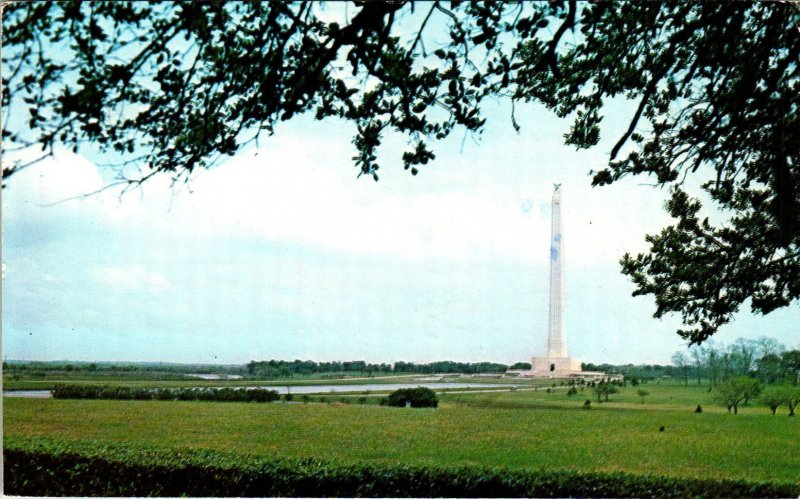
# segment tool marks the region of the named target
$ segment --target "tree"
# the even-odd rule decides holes
[[[672,362],[674,366],[680,370],[684,379],[685,385],[688,386],[688,376],[689,361],[685,353],[679,351],[672,355]]]
[[[649,391],[643,389],[639,389],[638,391],[637,389],[637,394],[641,399],[641,403],[644,404],[645,398],[646,397],[650,394]]]
[[[583,3],[571,0],[542,3],[412,2],[365,2],[352,7],[341,23],[324,21],[315,2],[15,2],[4,6],[4,115],[27,116],[10,121],[2,136],[9,149],[29,147],[50,155],[58,143],[77,150],[84,143],[105,151],[118,166],[139,167],[140,174],[121,176],[122,185],[135,186],[159,173],[180,180],[278,129],[280,122],[308,112],[320,119],[341,119],[354,125],[355,164],[360,173],[378,179],[378,149],[387,133],[400,133],[410,140],[401,162],[413,174],[436,158],[430,144],[460,129],[479,134],[485,123],[480,106],[489,97],[539,103],[573,122],[564,142],[581,149],[598,144],[605,102],[621,95],[637,103],[629,125],[610,152],[608,166],[593,173],[593,185],[608,185],[630,175],[646,175],[671,193],[666,208],[676,223],[648,237],[650,253],[622,257],[622,270],[636,285],[635,295],[654,294],[656,317],[678,312],[686,326],[677,333],[697,344],[714,334],[749,298],[753,312],[766,314],[797,299],[800,294],[800,79],[799,9],[788,3],[663,2]],[[701,198],[690,194],[685,180],[690,174],[702,180],[702,195],[726,216],[714,224],[701,214]],[[5,179],[31,162],[3,165]],[[402,19],[419,24],[399,30]],[[520,130],[512,111],[511,124]]]
[[[789,416],[794,416],[796,407],[800,402],[800,387],[796,385],[787,385],[782,388],[781,393],[783,400],[786,404],[789,409]]]
[[[773,416],[775,415],[777,409],[784,401],[784,395],[781,391],[774,389],[770,389],[765,391],[761,398],[762,403],[769,407]]]
[[[758,360],[756,364],[756,371],[759,378],[764,384],[771,384],[777,382],[782,376],[782,366],[781,357],[773,353],[769,353]]]
[[[604,396],[607,403],[609,395],[618,393],[619,389],[611,384],[612,383],[598,383],[593,389],[596,394],[598,398],[598,403],[601,402],[601,396]]]
[[[731,363],[731,368],[734,375],[745,376],[749,374],[755,367],[755,361],[757,357],[757,345],[756,341],[739,338],[729,347],[729,356]]]
[[[694,363],[697,380],[697,384],[700,385],[701,383],[702,371],[704,363],[704,352],[699,345],[696,345],[692,348],[690,348],[690,353]]]
[[[733,409],[733,414],[738,414],[738,405],[747,399],[757,397],[761,390],[759,382],[755,379],[747,377],[734,377],[720,384],[717,388],[715,398],[728,408],[728,413]]]
[[[782,365],[786,372],[788,378],[792,384],[797,385],[800,380],[800,350],[792,350],[783,353],[781,357]]]

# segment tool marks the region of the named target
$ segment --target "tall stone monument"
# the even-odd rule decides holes
[[[532,357],[532,369],[535,376],[561,377],[581,373],[581,364],[580,360],[568,356],[566,339],[563,329],[562,319],[563,289],[562,263],[563,259],[563,242],[561,222],[561,195],[560,184],[555,184],[552,200],[551,240],[550,255],[550,288],[549,319],[547,353],[547,357]]]

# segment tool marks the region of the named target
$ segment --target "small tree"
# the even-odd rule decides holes
[[[644,404],[645,398],[646,397],[650,394],[649,391],[643,389],[639,389],[638,391],[637,389],[637,394],[641,399],[641,403]]]
[[[783,398],[784,403],[786,404],[789,409],[789,416],[795,416],[795,409],[800,402],[800,385],[786,385],[781,388],[780,392]]]
[[[601,383],[594,387],[594,390],[598,398],[598,402],[601,402],[601,396],[605,396],[605,401],[609,401],[608,400],[609,395],[614,394],[619,392],[618,388],[609,383]]]
[[[779,390],[768,390],[761,396],[761,401],[770,409],[773,416],[775,415],[777,409],[784,401],[784,397],[783,393]]]
[[[738,405],[748,399],[757,396],[761,389],[760,383],[755,379],[747,377],[734,377],[722,383],[717,387],[716,400],[726,406],[730,413],[732,408],[734,415],[738,413]]]

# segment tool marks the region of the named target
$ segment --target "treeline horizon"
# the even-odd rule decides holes
[[[2,363],[4,371],[33,373],[46,371],[85,372],[110,375],[123,373],[152,375],[162,373],[175,375],[184,374],[203,374],[240,375],[244,377],[289,377],[293,376],[346,373],[360,373],[369,375],[392,374],[502,374],[509,370],[530,370],[532,365],[526,361],[509,364],[488,361],[480,362],[438,361],[426,363],[418,363],[406,361],[398,361],[391,363],[370,363],[362,360],[319,362],[308,360],[285,360],[271,359],[260,361],[253,360],[244,364],[214,364],[157,362],[73,361],[66,360],[38,361],[7,360]],[[599,371],[636,377],[640,379],[679,376],[678,367],[670,365],[648,364],[585,363],[581,364],[584,370]]]
[[[719,343],[708,341],[701,345],[696,345],[684,350],[677,351],[672,357],[672,362],[675,367],[677,377],[682,378],[687,385],[693,379],[699,385],[704,379],[713,386],[737,377],[747,377],[754,378],[765,384],[776,384],[788,382],[796,386],[800,381],[800,348],[788,348],[773,337],[763,336],[756,339],[739,338],[730,344]]]

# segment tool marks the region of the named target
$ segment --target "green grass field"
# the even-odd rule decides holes
[[[744,407],[737,417],[714,405],[706,387],[650,384],[643,387],[652,393],[642,405],[634,387],[626,387],[608,403],[597,404],[589,389],[569,399],[563,391],[549,394],[539,391],[444,395],[439,409],[401,409],[368,405],[301,403],[248,404],[234,403],[14,399],[4,399],[4,432],[7,446],[19,437],[39,437],[186,448],[206,448],[269,456],[313,457],[341,462],[394,462],[446,465],[473,464],[490,466],[615,471],[674,476],[729,478],[776,482],[800,482],[800,454],[796,453],[800,435],[800,418],[788,418],[785,410],[772,417],[764,406]],[[585,399],[592,398],[592,410],[581,409]],[[703,414],[692,412],[698,403],[703,404]]]

